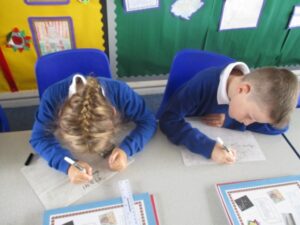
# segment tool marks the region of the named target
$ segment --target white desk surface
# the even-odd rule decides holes
[[[265,154],[267,160],[265,161],[237,164],[229,166],[219,165],[206,165],[194,167],[187,167],[183,165],[181,154],[177,147],[168,142],[166,138],[158,131],[153,140],[146,146],[145,150],[137,155],[134,163],[125,171],[117,175],[73,204],[77,204],[103,200],[120,196],[117,186],[117,182],[122,179],[129,179],[134,193],[148,192],[154,194],[158,213],[161,225],[196,225],[200,224],[211,225],[226,225],[227,221],[220,202],[215,190],[215,183],[290,175],[300,173],[300,165],[299,160],[290,148],[282,136],[268,136],[255,134],[257,140]],[[30,131],[6,133],[0,134],[0,181],[1,189],[0,212],[1,224],[36,225],[42,224],[42,219],[44,208],[20,171],[31,149],[28,142]]]
[[[297,108],[293,114],[291,119],[288,131],[285,134],[285,135],[293,146],[294,146],[295,150],[300,154],[300,108]]]

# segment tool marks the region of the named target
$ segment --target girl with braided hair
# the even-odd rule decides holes
[[[71,182],[76,183],[83,183],[92,180],[92,168],[87,162],[81,161],[76,162],[85,169],[86,173],[82,173],[72,165],[70,166],[64,159],[65,156],[75,160],[76,153],[85,153],[98,154],[104,157],[108,155],[108,165],[111,170],[118,171],[125,169],[127,165],[127,158],[142,150],[145,144],[149,141],[156,131],[156,121],[154,116],[146,107],[144,100],[138,95],[128,86],[124,82],[100,77],[87,77],[77,74],[72,77],[67,78],[49,87],[43,94],[34,124],[30,143],[38,154],[48,161],[49,166],[68,174]],[[135,123],[136,127],[118,144],[116,137],[124,121],[131,121]]]

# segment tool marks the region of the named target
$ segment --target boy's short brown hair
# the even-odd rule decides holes
[[[281,128],[287,125],[290,119],[291,113],[295,108],[297,103],[299,91],[299,85],[298,81],[297,76],[287,69],[271,67],[257,69],[244,76],[243,81],[249,82],[252,86],[252,95],[259,106],[268,108],[270,118],[274,121],[272,125],[276,127]]]

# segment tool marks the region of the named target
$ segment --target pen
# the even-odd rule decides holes
[[[219,137],[217,137],[217,141],[221,146],[222,144],[223,149],[227,151],[228,153],[232,153],[228,148],[226,145],[225,146],[223,140]]]
[[[28,166],[31,162],[34,156],[34,154],[32,153],[30,153],[26,160],[24,164],[26,165],[24,166]]]
[[[86,173],[85,167],[84,169],[82,166],[81,166],[76,162],[70,158],[66,156],[65,158],[64,156],[64,160],[69,163],[69,164],[74,166],[76,168],[81,172]]]

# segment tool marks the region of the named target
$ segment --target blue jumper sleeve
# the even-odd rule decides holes
[[[33,128],[30,143],[36,152],[47,161],[49,166],[54,168],[65,173],[68,171],[69,165],[64,159],[65,156],[72,158],[71,153],[67,149],[63,148],[53,134],[53,127],[56,115],[56,111],[59,104],[64,98],[59,91],[55,91],[51,89],[47,89],[44,93],[40,103],[38,111],[36,114],[35,122]]]
[[[276,135],[281,134],[287,131],[288,130],[288,126],[285,127],[281,129],[273,127],[269,124],[254,123],[246,127],[246,129],[255,132],[265,134],[272,135]]]
[[[152,112],[148,110],[144,101],[143,98],[133,91],[127,84],[119,82],[118,85],[120,85],[119,87],[115,87],[113,92],[114,94],[114,100],[118,109],[123,117],[127,120],[134,122],[136,126],[122,141],[119,147],[125,151],[128,156],[131,156],[142,150],[144,146],[153,136],[157,128],[156,118]]]
[[[195,153],[200,154],[207,158],[211,158],[211,154],[216,142],[197,129],[192,127],[190,123],[185,120],[185,117],[191,115],[197,115],[196,111],[203,106],[204,109],[205,102],[210,101],[209,97],[207,100],[205,93],[207,91],[209,91],[200,84],[202,83],[195,80],[192,80],[190,83],[174,93],[166,107],[163,111],[159,120],[160,129],[168,138],[171,142],[177,145],[183,145],[191,151]]]

